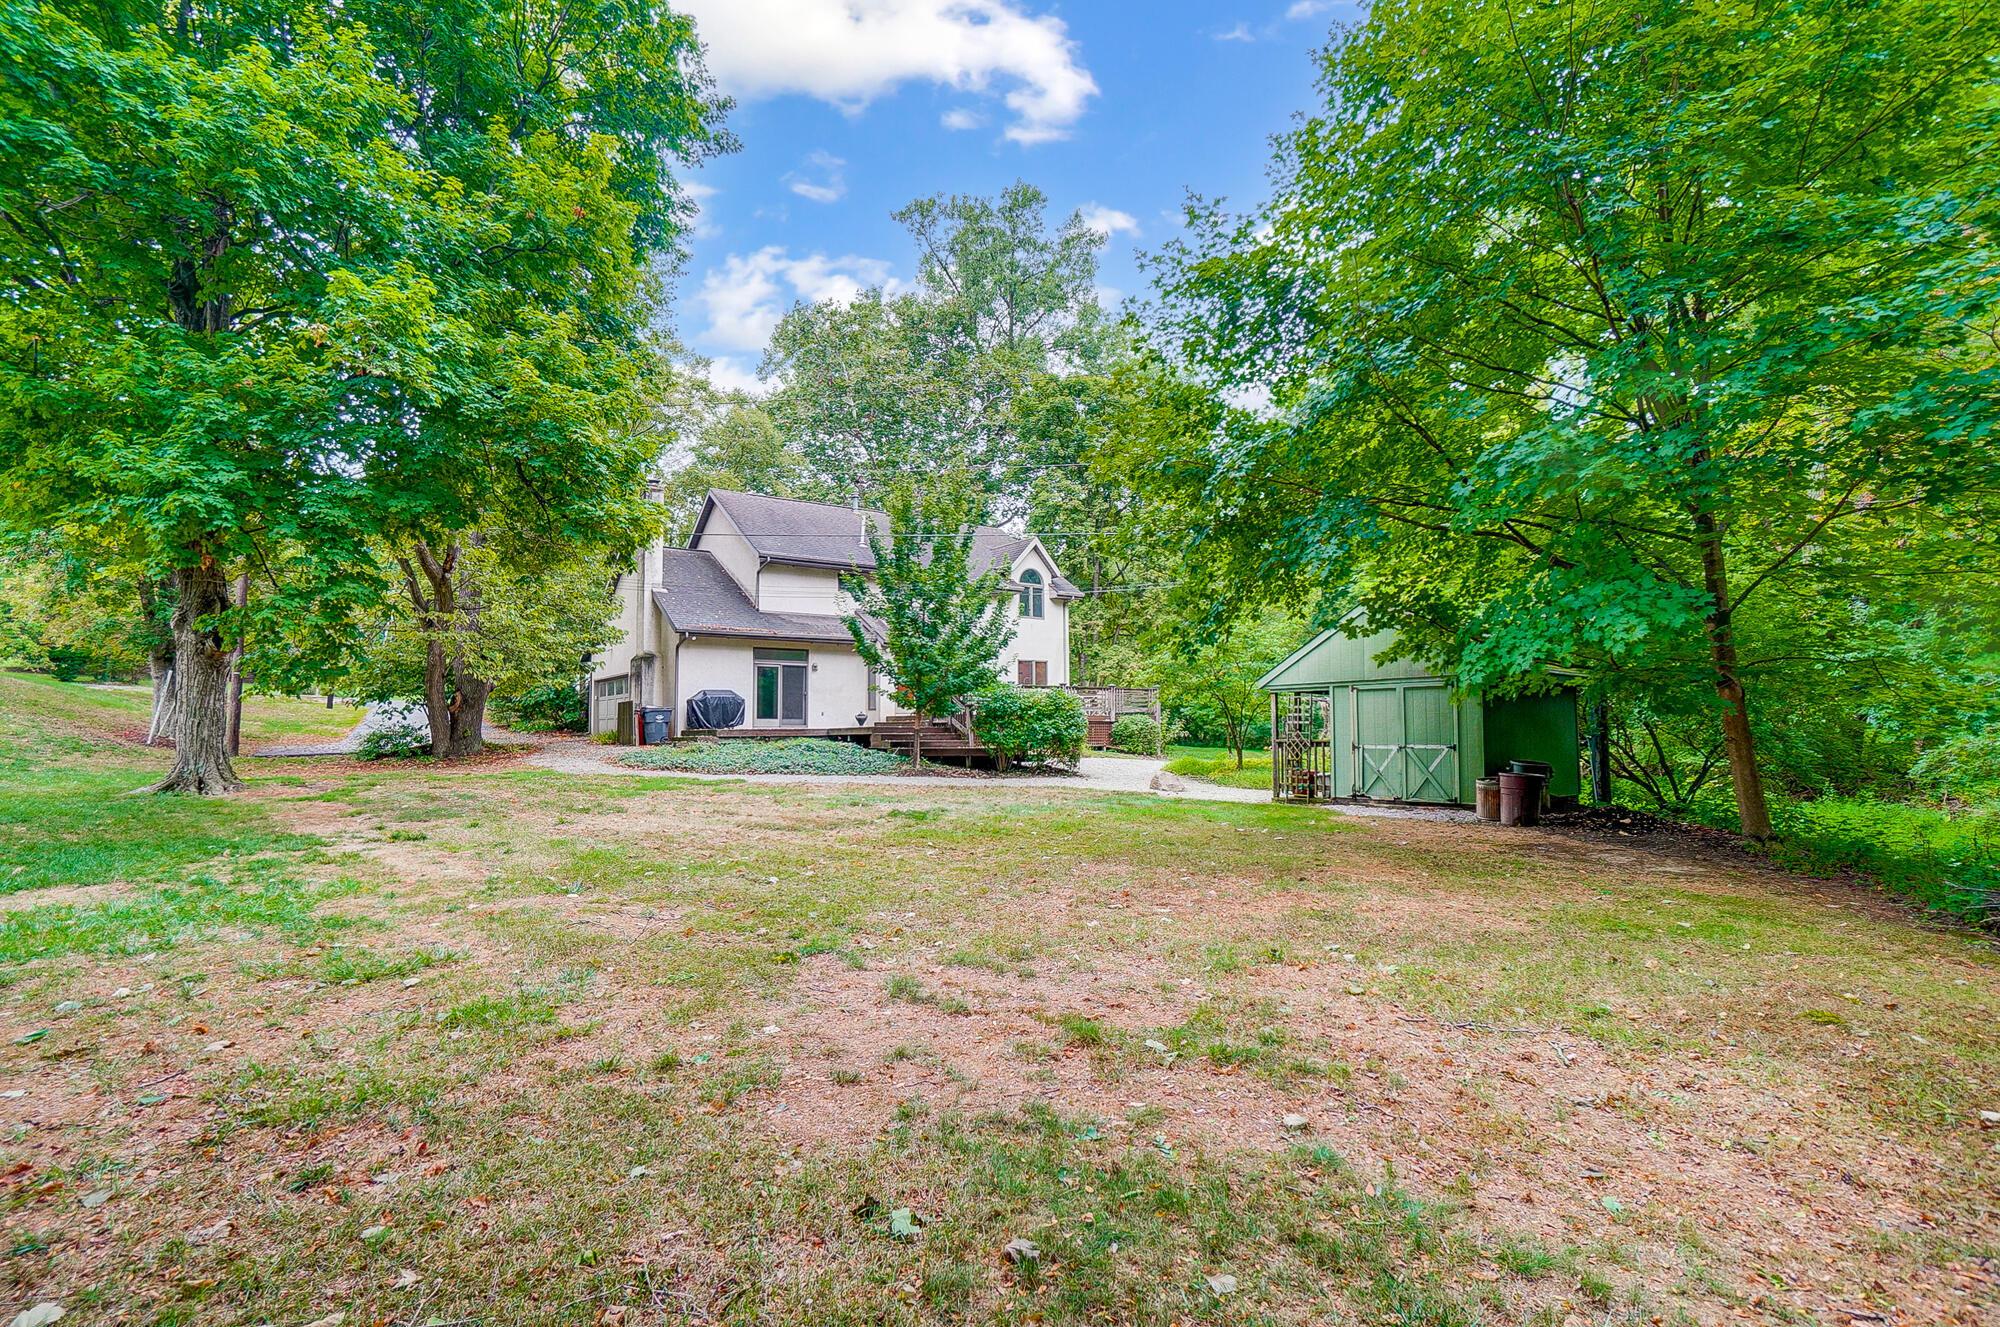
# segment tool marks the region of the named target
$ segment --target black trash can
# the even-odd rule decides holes
[[[639,707],[637,717],[641,745],[663,744],[670,740],[672,716],[671,707]]]

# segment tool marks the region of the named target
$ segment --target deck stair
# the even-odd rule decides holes
[[[970,764],[991,760],[991,752],[974,737],[970,737],[958,727],[943,718],[926,721],[923,734],[923,756],[926,761],[945,761]],[[884,718],[870,729],[869,744],[875,748],[889,750],[906,757],[911,755],[915,746],[916,726],[914,716],[903,715]]]

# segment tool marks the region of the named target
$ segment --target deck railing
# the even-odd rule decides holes
[[[1144,714],[1156,720],[1160,718],[1159,689],[1150,687],[1105,687],[1065,686],[1058,688],[1077,696],[1083,703],[1086,715],[1092,718],[1114,720],[1127,714]]]

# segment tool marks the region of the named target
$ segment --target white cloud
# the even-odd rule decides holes
[[[749,254],[733,254],[707,273],[693,299],[708,316],[703,339],[716,346],[737,351],[760,351],[785,312],[797,301],[850,300],[867,288],[880,286],[892,292],[900,288],[887,261],[855,256],[830,257],[820,252],[795,258],[782,246],[768,246]]]
[[[954,108],[944,113],[940,119],[944,128],[955,131],[968,131],[982,127],[986,122],[985,117],[978,112],[969,108]]]
[[[678,181],[681,191],[693,205],[693,214],[689,222],[689,234],[694,238],[709,238],[719,234],[720,228],[706,218],[707,203],[720,192],[716,187],[695,180],[687,179]]]
[[[1292,21],[1300,21],[1317,16],[1334,8],[1333,0],[1296,0],[1286,11],[1285,18]]]
[[[1139,233],[1139,223],[1130,213],[1091,202],[1079,210],[1080,220],[1086,228],[1106,238],[1118,233]]]
[[[725,90],[749,98],[800,92],[854,110],[908,81],[927,81],[982,95],[1000,95],[1013,116],[1005,136],[1022,144],[1064,138],[1098,89],[1061,20],[1051,16],[1031,16],[1020,9],[1021,0],[684,0],[681,7],[694,16],[712,72]]]
[[[1256,38],[1247,25],[1239,21],[1233,28],[1214,34],[1214,40],[1221,42],[1240,42],[1247,43],[1254,42]]]
[[[796,171],[787,173],[783,180],[793,193],[818,203],[832,203],[840,200],[846,193],[844,174],[845,160],[819,149],[808,156],[807,165],[812,168],[812,174]]]
[[[739,392],[754,396],[764,396],[769,390],[769,385],[759,378],[754,370],[733,357],[725,356],[708,360],[705,365],[706,378],[719,392]]]

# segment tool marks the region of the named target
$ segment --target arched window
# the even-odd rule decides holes
[[[1020,613],[1021,617],[1040,618],[1044,617],[1044,584],[1042,575],[1036,570],[1028,569],[1021,572]]]

